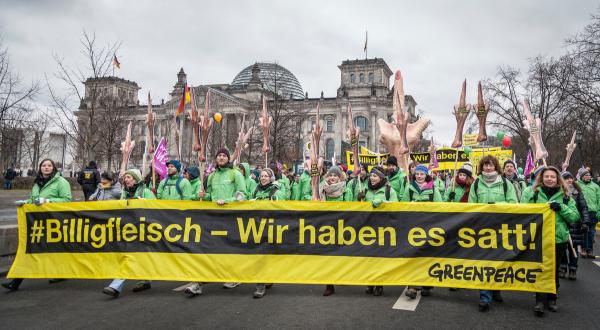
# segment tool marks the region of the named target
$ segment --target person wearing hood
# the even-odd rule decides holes
[[[566,278],[568,270],[568,280],[576,280],[576,274],[578,266],[579,253],[577,251],[584,248],[584,242],[587,232],[592,224],[584,195],[578,183],[574,181],[573,175],[567,171],[560,174],[569,190],[569,197],[575,201],[581,220],[574,223],[569,226],[569,231],[571,239],[572,239],[567,248],[567,252],[562,257],[559,272],[559,278]]]
[[[509,159],[504,162],[503,167],[503,177],[511,183],[514,187],[517,198],[517,200],[521,200],[520,199],[522,192],[527,186],[524,180],[520,178],[517,172],[517,169],[514,162]]]
[[[487,155],[480,160],[478,168],[478,176],[470,188],[468,203],[485,203],[489,204],[500,203],[518,203],[515,191],[514,186],[501,176],[502,171],[500,167],[498,159],[491,155]],[[500,291],[494,290],[480,290],[479,311],[486,312],[490,309],[490,304],[492,300],[499,302],[503,301]]]
[[[304,164],[304,170],[299,179],[298,188],[298,193],[295,200],[302,201],[308,201],[312,200],[312,196],[311,179],[310,172],[309,174],[310,169],[308,165],[308,160],[306,160]]]
[[[157,189],[157,198],[161,200],[192,200],[193,197],[191,185],[189,181],[180,175],[181,169],[181,163],[177,160],[171,160],[166,163],[167,167],[167,177],[161,181]]]
[[[202,200],[216,202],[217,205],[223,205],[230,202],[241,201],[246,200],[247,192],[246,180],[239,170],[234,169],[233,165],[230,161],[231,157],[229,151],[225,148],[221,148],[215,153],[216,163],[216,169],[208,176],[207,180],[206,190],[199,192],[198,197]],[[196,282],[184,289],[185,293],[193,296],[202,294],[202,283]],[[224,288],[231,289],[237,287],[241,283],[233,282],[228,282],[223,285]]]
[[[96,161],[90,161],[88,165],[84,170],[79,173],[77,180],[81,186],[84,193],[84,198],[87,202],[91,195],[95,191],[97,187],[100,182],[100,176],[97,169]]]
[[[353,200],[361,201],[357,199],[359,195],[364,198],[366,195],[366,191],[368,187],[369,173],[368,168],[368,164],[364,163],[361,166],[357,176],[356,176],[349,181],[348,184],[353,195]]]
[[[577,222],[580,218],[575,200],[569,196],[569,188],[566,186],[558,169],[552,166],[542,168],[537,176],[534,185],[523,191],[521,203],[525,203],[544,204],[549,205],[551,210],[555,212],[555,255],[556,265],[559,265],[562,258],[566,251],[569,234],[568,227]],[[545,308],[553,312],[557,312],[557,296],[559,285],[559,266],[555,268],[556,294],[548,293],[535,293],[535,304],[533,310],[536,316],[543,316]]]
[[[277,180],[279,183],[284,196],[285,200],[289,200],[291,197],[291,182],[288,177],[288,172],[287,168],[284,168],[283,170],[279,172],[279,178],[278,176],[276,171],[274,171],[275,174],[278,178]]]
[[[72,202],[71,188],[69,182],[62,177],[55,164],[51,159],[45,159],[40,162],[38,171],[31,192],[30,199],[16,202],[20,207],[24,204],[31,204],[40,205],[46,203]],[[1,285],[10,291],[17,291],[24,279],[14,279],[10,281]],[[48,282],[53,283],[61,281],[63,279],[52,279]]]
[[[449,186],[447,192],[444,197],[444,202],[454,202],[467,203],[471,185],[473,181],[472,174],[472,165],[469,163],[465,163],[457,172],[457,174]]]
[[[390,155],[386,162],[388,178],[388,182],[390,186],[394,189],[397,195],[400,196],[404,192],[405,178],[406,174],[399,169],[396,156]]]
[[[195,166],[190,166],[184,170],[184,176],[190,183],[190,185],[192,189],[191,196],[192,196],[192,200],[199,200],[198,194],[201,188],[199,176],[200,174],[199,168]]]
[[[238,169],[244,178],[245,179],[246,191],[246,199],[250,199],[251,194],[252,195],[256,188],[257,184],[257,182],[250,177],[250,167],[248,163],[244,162],[238,165]]]
[[[598,221],[598,217],[600,214],[600,186],[592,181],[592,176],[588,168],[581,168],[578,172],[579,179],[578,183],[582,191],[586,201],[588,209],[590,221],[590,226],[585,237],[584,244],[584,250],[581,255],[585,258],[586,257],[594,258],[593,248],[596,224]]]
[[[444,198],[446,190],[446,186],[444,181],[440,178],[438,171],[433,171],[432,169],[431,173],[433,184],[437,189],[439,192],[442,199]]]
[[[114,174],[110,172],[103,172],[100,176],[100,183],[95,191],[89,198],[90,201],[116,200],[120,199],[121,195],[121,186],[119,182],[115,182],[114,178]]]
[[[123,180],[124,186],[121,195],[121,200],[136,199],[156,199],[151,190],[146,187],[143,181],[141,172],[137,169],[128,169],[123,176]],[[109,285],[102,290],[103,293],[117,299],[123,289],[126,279],[114,279]],[[143,280],[138,282],[132,290],[134,293],[143,291],[151,288],[151,282],[149,281]]]
[[[410,183],[405,189],[402,199],[402,201],[409,202],[442,202],[442,198],[438,189],[434,185],[433,179],[429,174],[429,169],[424,165],[420,164],[415,167],[415,180]],[[421,287],[413,286],[408,286],[405,292],[405,295],[412,299],[415,299],[419,290],[421,290],[421,296],[429,296],[432,289],[432,286],[425,286]]]

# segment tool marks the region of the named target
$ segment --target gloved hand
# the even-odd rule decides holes
[[[27,204],[27,200],[18,200],[14,202],[18,207],[20,207],[26,204]]]
[[[449,201],[454,201],[455,196],[456,198],[456,193],[457,192],[453,191],[449,193],[448,198],[449,196]]]
[[[550,208],[556,212],[559,212],[561,210],[561,206],[560,203],[554,201],[550,203]]]
[[[36,206],[40,206],[40,205],[48,202],[49,201],[45,198],[41,197],[37,199],[34,202],[34,203]]]
[[[360,201],[364,201],[364,200],[366,196],[366,194],[362,191],[358,193],[357,196],[357,200]]]
[[[376,208],[383,202],[380,200],[374,200],[372,201],[372,205],[375,209]]]

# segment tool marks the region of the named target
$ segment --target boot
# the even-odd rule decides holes
[[[559,278],[563,278],[564,280],[566,273],[566,269],[562,268],[561,269],[560,267],[559,272],[558,274]]]
[[[424,296],[429,296],[431,294],[431,290],[434,288],[430,286],[423,286],[421,291],[421,295]]]
[[[118,297],[120,293],[115,289],[109,286],[103,289],[102,292],[103,293],[110,296],[114,298],[116,298]]]
[[[373,294],[374,290],[374,286],[367,286],[367,289],[365,291],[366,294]]]
[[[258,299],[259,299],[265,296],[266,294],[266,285],[264,284],[257,284],[256,286],[256,290],[253,294],[253,298]]]
[[[417,295],[417,291],[416,288],[410,287],[409,286],[405,292],[405,295],[410,298],[413,299],[415,299]]]
[[[544,315],[544,303],[546,299],[546,294],[540,293],[536,293],[536,303],[533,308],[534,314],[539,317],[540,317]]]
[[[5,288],[12,292],[13,291],[17,291],[20,285],[23,280],[21,279],[14,279],[9,282],[2,283],[1,285]]]
[[[568,275],[568,279],[571,280],[576,280],[576,270],[570,270]]]
[[[480,301],[478,307],[480,312],[485,312],[489,311],[490,307],[490,304],[488,302]]]
[[[191,296],[201,295],[202,293],[202,283],[198,283],[200,282],[196,283],[195,283],[190,286],[186,287],[184,291],[187,294]]]
[[[557,300],[555,299],[549,299],[545,307],[551,312],[557,312]]]
[[[497,302],[503,302],[503,298],[500,291],[492,291],[492,299]]]
[[[383,295],[383,286],[375,286],[373,291],[373,295],[375,296],[379,296]]]
[[[151,285],[150,282],[144,281],[139,281],[132,289],[132,290],[134,293],[139,292],[146,290],[151,289]]]
[[[335,293],[334,285],[326,285],[326,287],[323,293],[323,296],[329,296]]]

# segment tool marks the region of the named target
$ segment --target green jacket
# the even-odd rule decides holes
[[[417,185],[414,181],[406,187],[402,197],[402,201],[409,202],[415,201],[416,202],[442,202],[442,198],[438,189],[433,185],[432,189],[420,190]]]
[[[577,222],[580,218],[576,203],[573,198],[568,198],[566,204],[564,198],[564,194],[561,188],[556,194],[555,194],[549,198],[546,196],[541,187],[537,187],[537,204],[545,204],[549,202],[557,202],[561,204],[561,211],[556,212],[555,231],[556,243],[564,243],[568,241],[569,235],[569,230],[568,225]],[[534,193],[531,187],[527,187],[522,194],[521,203],[536,203],[534,200]]]
[[[246,189],[245,193],[246,199],[249,199],[255,190],[257,183],[255,180],[250,177],[250,167],[248,163],[244,162],[240,164],[243,166],[244,170],[244,174],[243,174],[245,182]]]
[[[33,203],[36,199],[41,198],[48,199],[50,203],[65,202],[71,202],[72,200],[71,190],[69,182],[61,176],[61,175],[58,171],[41,189],[39,185],[34,183],[28,203]]]
[[[470,188],[468,203],[518,203],[514,187],[509,181],[504,179],[499,175],[495,182],[491,184],[486,184],[481,175],[479,175]],[[504,182],[506,182],[506,194],[504,191]],[[474,186],[478,184],[478,188]]]
[[[133,196],[129,197],[127,196],[127,192],[125,188],[124,187],[121,194],[121,198],[122,200],[129,199],[139,199],[137,198],[146,199],[156,199],[156,198],[153,192],[143,184],[140,184]]]
[[[598,212],[600,209],[600,186],[592,181],[587,183],[579,179],[578,183],[583,193],[588,207],[588,211],[593,212]],[[600,214],[597,214],[597,217],[600,217]]]
[[[405,180],[406,176],[404,172],[400,170],[396,170],[398,171],[393,175],[389,177],[388,178],[388,182],[390,185],[395,191],[397,195],[397,196],[401,196],[404,191],[405,187]]]
[[[443,200],[445,202],[460,202],[460,200],[464,194],[465,192],[465,188],[458,184],[454,187],[451,183],[448,188],[448,189],[444,195]],[[453,191],[455,194],[454,198],[451,201],[449,197]]]
[[[445,184],[439,177],[436,177],[435,181],[434,179],[434,185],[438,190],[441,196],[443,197],[445,194],[446,189]]]
[[[389,183],[376,190],[374,190],[367,188],[366,194],[365,201],[369,201],[379,203],[387,201],[388,202],[397,202],[398,198],[396,192],[389,184]],[[389,199],[386,199],[386,189],[389,189]],[[391,188],[386,188],[387,185]]]
[[[308,171],[305,170],[301,175],[299,181],[298,189],[298,193],[295,200],[302,200],[309,201],[313,198],[312,197],[311,178],[308,172]]]
[[[368,188],[368,174],[367,177],[363,180],[361,180],[360,188],[358,182],[359,178],[357,177],[354,178],[349,181],[348,182],[347,186],[349,186],[353,196],[352,197],[353,200],[356,201],[360,192],[363,191],[366,195],[366,192]]]
[[[199,200],[198,194],[200,190],[201,186],[200,179],[198,178],[196,178],[189,181],[192,189],[192,200]]]
[[[299,183],[294,181],[293,180],[290,184],[290,200],[297,200],[297,197],[299,193]]]
[[[229,202],[237,200],[237,195],[242,194],[245,199],[247,193],[245,180],[240,171],[236,170],[229,166],[223,168],[219,167],[212,173],[209,176],[207,180],[207,188],[204,200],[213,201],[223,200]]]
[[[189,181],[182,177],[179,186],[181,193],[177,191],[176,182],[180,179],[180,175],[177,173],[162,180],[159,185],[157,189],[157,198],[161,200],[192,200],[194,196],[192,187]]]
[[[287,177],[282,175],[281,179],[276,180],[279,182],[280,189],[282,193],[283,199],[288,200],[290,199],[291,193],[290,181]]]
[[[507,179],[513,185],[517,199],[518,200],[520,200],[523,190],[527,188],[527,184],[524,180],[520,180],[516,174],[514,179]],[[506,178],[504,175],[503,176]]]
[[[274,183],[267,186],[266,189],[261,189],[261,185],[257,185],[254,191],[249,198],[257,200],[284,200],[285,198],[283,192],[279,187],[278,183]]]

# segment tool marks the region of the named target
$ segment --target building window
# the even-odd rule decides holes
[[[368,81],[371,83],[375,82],[374,81],[374,73],[370,72],[372,73],[369,73],[368,77]]]
[[[334,153],[334,147],[335,147],[333,139],[330,138],[326,140],[326,159],[329,160],[333,157]]]
[[[364,116],[360,116],[355,118],[355,125],[360,128],[360,131],[363,132],[367,132],[367,128],[368,124],[367,118],[363,117]]]
[[[328,132],[332,132],[333,130],[334,122],[333,118],[329,117],[327,118],[326,119],[326,131]]]
[[[361,83],[364,83],[365,79],[364,80],[365,76],[364,78],[364,73],[360,73],[359,79]]]
[[[351,83],[355,83],[355,74],[353,73],[350,74],[350,79]]]

